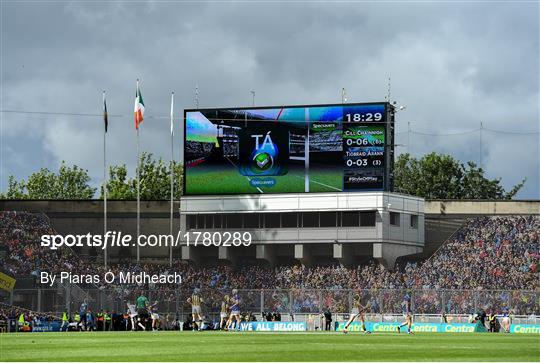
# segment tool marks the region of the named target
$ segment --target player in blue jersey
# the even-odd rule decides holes
[[[83,299],[85,300],[82,302],[79,310],[80,320],[79,324],[81,329],[83,330],[87,330],[87,316],[88,306],[87,299]]]
[[[406,294],[402,303],[403,314],[405,318],[405,322],[398,326],[397,328],[397,332],[400,333],[402,327],[407,326],[408,330],[407,329],[408,334],[412,334],[411,328],[412,324],[412,318],[411,297],[407,294]]]
[[[505,333],[509,333],[510,331],[510,323],[511,325],[510,313],[509,309],[505,307],[503,310],[503,315],[501,325]]]
[[[232,296],[230,299],[231,304],[230,307],[230,311],[231,311],[227,325],[226,324],[228,330],[232,330],[232,325],[234,319],[236,326],[236,330],[240,330],[241,317],[240,315],[241,311],[240,306],[241,300],[237,290],[233,288],[232,292]]]

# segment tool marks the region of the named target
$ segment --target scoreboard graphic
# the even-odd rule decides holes
[[[184,195],[281,193],[360,191],[392,191],[394,109],[389,103],[361,103],[357,104],[343,104],[246,108],[196,109],[184,110]]]

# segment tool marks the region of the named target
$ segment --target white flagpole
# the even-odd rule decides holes
[[[103,187],[104,209],[104,239],[107,232],[107,174],[106,151],[106,137],[107,131],[104,123],[103,151],[103,156],[104,170]],[[106,269],[108,265],[108,260],[107,247],[104,250],[104,263]],[[108,116],[104,113],[106,112],[105,107],[105,89],[103,92],[104,122]]]
[[[170,121],[171,143],[171,150],[170,173],[170,196],[171,200],[170,205],[170,234],[172,237],[173,231],[173,219],[174,197],[174,138],[173,110],[174,96],[174,91],[171,94],[171,102]],[[172,266],[172,260],[173,254],[172,243],[169,247],[169,265]]]
[[[140,157],[139,126],[138,113],[136,117],[137,128],[136,126],[137,136],[137,242],[139,241],[140,229]],[[136,99],[139,103],[138,96],[139,98],[139,79],[137,79],[137,84]],[[140,260],[140,250],[138,242],[137,244],[137,264]]]

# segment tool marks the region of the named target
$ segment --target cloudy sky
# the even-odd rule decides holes
[[[1,3],[1,110],[96,114],[101,112],[101,90],[106,89],[109,114],[123,116],[110,118],[109,159],[114,163],[126,163],[132,170],[136,160],[136,140],[132,117],[135,82],[139,77],[148,115],[141,129],[141,148],[168,159],[170,152],[168,119],[157,117],[169,114],[170,91],[175,91],[176,116],[179,122],[183,108],[193,108],[195,87],[198,83],[200,107],[249,106],[252,100],[250,91],[255,89],[257,106],[341,102],[341,88],[345,86],[350,102],[382,101],[387,92],[388,76],[392,79],[391,97],[407,109],[397,116],[398,150],[420,156],[429,151],[449,153],[460,160],[482,162],[490,178],[500,177],[507,189],[527,176],[527,184],[517,197],[524,199],[539,199],[539,2],[250,2],[208,3],[161,1],[135,2],[48,1],[12,2]],[[96,185],[102,175],[102,121],[100,117],[2,112],[1,117],[1,143],[0,190],[6,190],[8,175],[24,178],[41,167],[56,168],[62,160],[88,169]],[[175,151],[177,159],[181,154],[178,135]],[[479,133],[481,121],[485,129]]]

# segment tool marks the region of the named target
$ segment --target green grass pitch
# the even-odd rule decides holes
[[[0,334],[0,361],[227,361],[419,361],[540,361],[540,336],[480,333],[418,333],[414,335],[391,333],[376,333],[369,335],[358,333],[341,334],[332,332],[291,333],[221,332],[122,332],[24,333]]]
[[[227,166],[198,165],[193,167],[186,168],[186,194],[239,194],[260,193],[258,189],[250,185],[249,181],[251,177],[247,177],[240,174],[237,169],[231,165]],[[310,192],[334,192],[342,190],[342,183],[343,173],[340,169],[326,167],[326,168],[314,166],[310,168]],[[304,176],[305,171],[302,165],[289,165],[289,169],[286,175],[273,177],[278,182],[272,187],[260,187],[263,193],[273,193],[304,192]]]

